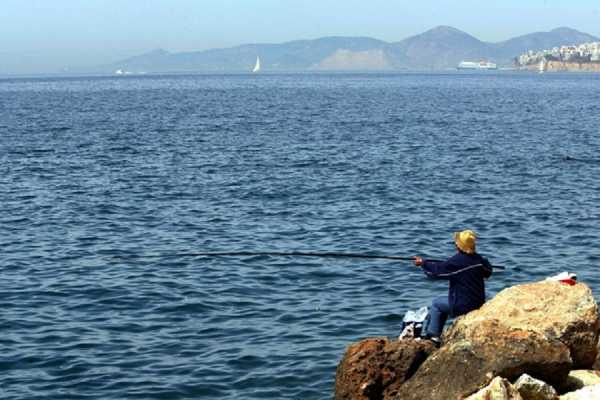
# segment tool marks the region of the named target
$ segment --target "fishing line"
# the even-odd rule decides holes
[[[389,255],[378,255],[366,254],[348,253],[326,252],[272,252],[262,251],[258,252],[242,251],[236,251],[234,252],[195,252],[142,256],[145,257],[250,257],[261,256],[284,257],[304,257],[327,258],[346,258],[369,259],[375,259],[399,261],[414,261],[416,257],[412,257]],[[501,270],[505,270],[505,266],[498,266],[494,265],[493,268]],[[435,259],[423,259],[426,261],[440,262],[443,260]]]

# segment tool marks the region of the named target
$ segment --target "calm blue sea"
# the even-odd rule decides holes
[[[446,283],[429,281],[408,262],[257,257],[196,258],[176,255],[181,252],[212,251],[329,251],[441,257],[453,254],[452,232],[468,227],[480,233],[479,251],[508,269],[488,282],[490,296],[509,285],[537,280],[564,270],[574,271],[600,295],[600,76],[575,74],[453,73],[445,74],[402,74],[163,76],[0,80],[0,398],[14,399],[331,399],[336,366],[349,343],[368,336],[398,335],[402,314],[445,292]]]

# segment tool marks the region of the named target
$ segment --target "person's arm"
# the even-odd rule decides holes
[[[449,279],[449,274],[455,271],[452,266],[451,259],[442,262],[425,260],[419,257],[415,257],[415,265],[420,266],[426,275],[431,278],[436,279]]]

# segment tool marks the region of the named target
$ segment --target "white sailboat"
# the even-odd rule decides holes
[[[259,72],[261,70],[261,66],[260,59],[257,55],[256,63],[252,72],[255,73]]]

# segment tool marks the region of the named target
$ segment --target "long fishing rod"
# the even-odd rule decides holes
[[[337,258],[348,258],[371,259],[377,259],[401,261],[414,261],[416,257],[411,257],[387,255],[377,255],[350,253],[320,252],[260,252],[238,251],[236,252],[201,252],[179,253],[170,256],[193,257],[249,257],[256,256],[295,257]],[[505,266],[498,266],[494,265],[493,268],[501,270],[505,270]],[[443,260],[433,259],[426,259],[425,261],[441,262]]]

